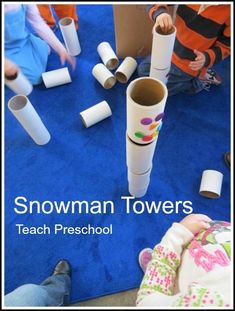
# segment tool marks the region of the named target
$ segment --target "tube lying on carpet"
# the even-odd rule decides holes
[[[160,80],[164,83],[166,83],[164,76],[169,72],[171,64],[171,61],[174,45],[176,34],[176,29],[174,26],[166,33],[165,33],[161,30],[160,26],[157,26],[154,31],[153,35],[152,44],[151,58],[150,77],[152,77],[156,78]],[[163,71],[167,72],[163,75],[162,71]]]
[[[9,109],[20,123],[36,144],[41,145],[47,144],[49,141],[51,137],[48,131],[34,108],[31,103],[26,96],[22,95],[17,95],[13,97],[8,101],[8,107]]]
[[[60,19],[59,24],[59,25],[68,53],[72,56],[76,56],[80,54],[81,53],[81,49],[78,36],[73,19],[69,17],[67,17]]]
[[[33,88],[32,84],[30,82],[21,71],[18,71],[14,76],[10,77],[5,77],[5,83],[13,92],[17,94],[28,95],[32,92]]]
[[[132,81],[127,88],[127,131],[128,135],[132,141],[141,144],[146,144],[151,142],[156,139],[160,130],[162,126],[162,119],[164,115],[164,111],[167,97],[168,93],[167,89],[164,83],[159,80],[149,77],[142,77]]]
[[[100,63],[97,63],[93,68],[92,73],[93,75],[97,80],[105,89],[109,89],[113,87],[115,85],[116,81],[116,79],[114,75],[106,68],[104,64]]]
[[[131,76],[133,74],[137,67],[137,63],[135,59],[131,57],[126,57],[119,67],[117,69],[115,73],[116,79],[121,83],[127,83]]]
[[[221,193],[221,189],[222,185],[223,175],[221,172],[214,170],[205,170],[202,175],[199,193],[203,196],[207,197],[208,198],[219,198]]]
[[[116,68],[118,66],[119,62],[118,58],[112,48],[108,42],[103,42],[99,44],[97,48],[97,51],[102,60],[102,61],[106,67],[110,70],[112,70]]]
[[[148,144],[144,145],[137,144],[135,143],[126,135],[126,163],[129,170],[135,174],[143,174],[147,172],[152,165],[152,162],[157,142],[157,138],[152,142]]]
[[[103,101],[81,112],[80,113],[81,118],[86,128],[87,128],[99,122],[112,115],[112,112],[107,102],[105,101]]]
[[[44,83],[47,89],[48,88],[53,87],[69,83],[73,82],[72,81],[67,67],[66,67],[64,68],[63,68],[46,72],[42,74],[42,78]]]

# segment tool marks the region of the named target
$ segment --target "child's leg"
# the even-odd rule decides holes
[[[40,13],[40,14],[45,21],[48,25],[51,29],[52,28],[55,26],[56,22],[51,11],[50,5],[45,5],[39,4],[41,5],[37,5],[38,9]]]
[[[56,13],[58,18],[60,19],[65,17],[69,17],[73,18],[75,25],[77,31],[78,29],[78,17],[76,11],[76,5],[60,5],[54,4],[53,7]]]
[[[148,76],[149,76],[150,71],[151,59],[151,55],[147,57],[138,65],[137,69],[139,77]]]

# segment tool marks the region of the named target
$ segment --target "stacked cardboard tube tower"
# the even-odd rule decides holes
[[[159,132],[162,126],[162,122],[166,101],[168,94],[165,84],[159,80],[151,77],[144,77],[133,80],[128,86],[126,94],[127,106],[127,121],[126,144],[126,156],[128,171],[128,187],[131,195],[137,198],[144,196],[146,193],[149,185],[152,166],[152,162],[158,138]]]

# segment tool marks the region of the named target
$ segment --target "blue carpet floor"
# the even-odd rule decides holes
[[[44,146],[38,146],[33,142],[7,108],[7,100],[14,95],[10,90],[5,89],[5,258],[5,287],[6,293],[25,283],[39,283],[51,273],[56,262],[62,258],[68,259],[72,266],[72,302],[109,294],[139,286],[142,276],[137,260],[139,251],[144,247],[153,247],[172,223],[185,217],[182,208],[170,214],[158,213],[126,214],[125,201],[120,198],[128,195],[126,159],[125,154],[126,106],[125,94],[126,86],[118,83],[110,90],[103,89],[91,74],[92,67],[100,61],[96,48],[101,41],[108,41],[115,48],[112,5],[79,5],[77,9],[79,16],[79,33],[82,52],[77,58],[77,70],[71,73],[73,82],[59,87],[47,89],[42,85],[35,87],[29,98],[51,134],[51,142]],[[230,149],[230,60],[228,59],[215,68],[222,77],[224,83],[219,87],[213,87],[210,92],[205,91],[193,96],[181,94],[168,98],[163,127],[160,134],[154,159],[150,185],[147,194],[141,201],[192,201],[193,213],[204,213],[214,219],[230,221],[230,172],[224,162],[223,154]],[[54,201],[85,200],[89,202],[96,200],[102,201],[111,200],[115,203],[115,213],[97,215],[87,214],[39,214],[35,213],[18,215],[14,212],[14,199],[18,196],[23,196],[29,200],[43,201],[48,200]],[[18,235],[16,226],[19,222],[27,226],[39,226],[45,224],[53,228],[53,224],[60,223],[66,226],[104,226],[113,225],[113,235]],[[212,200],[202,197],[198,193],[202,172],[206,169],[220,170],[224,175],[221,198]],[[79,116],[79,112],[103,100],[107,100],[113,113],[111,117],[88,129],[84,128]],[[49,59],[48,70],[60,68],[59,58],[53,53]],[[59,29],[56,34],[61,39]],[[137,78],[137,73],[132,78]]]

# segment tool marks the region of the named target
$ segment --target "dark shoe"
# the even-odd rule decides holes
[[[230,152],[226,152],[224,157],[225,161],[225,162],[230,169]]]
[[[220,76],[213,70],[212,69],[208,69],[205,76],[202,80],[204,82],[210,85],[215,85],[217,86],[221,84],[222,82],[222,80]]]
[[[63,260],[59,261],[55,267],[53,274],[54,275],[62,274],[66,274],[70,276],[71,274],[71,270],[70,265],[67,260]]]

